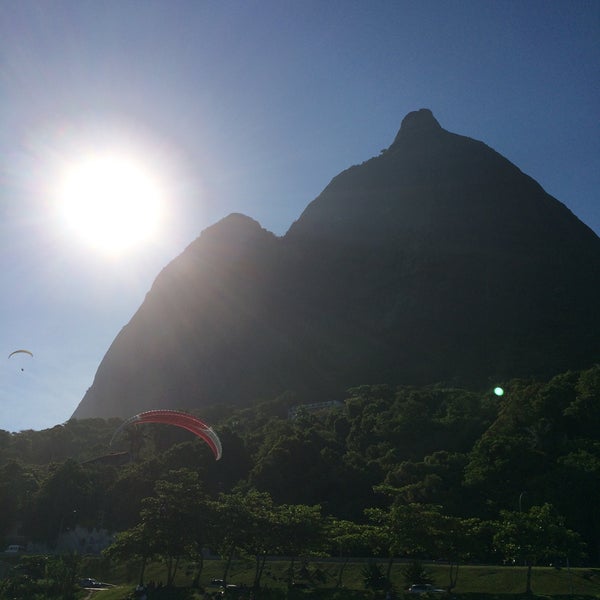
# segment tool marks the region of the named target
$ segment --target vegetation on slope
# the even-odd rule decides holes
[[[504,395],[433,386],[422,388],[375,385],[352,388],[343,404],[321,407],[295,407],[295,399],[288,394],[244,410],[213,407],[200,415],[215,426],[223,443],[223,460],[216,462],[204,444],[178,428],[155,425],[129,429],[118,451],[109,451],[108,442],[119,421],[74,420],[48,430],[0,434],[0,533],[7,545],[19,537],[50,551],[59,549],[66,533],[82,527],[120,532],[108,553],[117,560],[163,561],[167,580],[174,583],[184,563],[196,564],[195,583],[201,580],[204,547],[223,558],[225,579],[235,557],[253,557],[253,585],[261,585],[267,555],[295,556],[298,565],[312,556],[334,556],[343,561],[351,556],[384,557],[383,580],[387,586],[398,559],[445,560],[448,566],[444,587],[456,587],[458,565],[473,561],[524,566],[523,589],[534,586],[531,567],[550,564],[567,567],[597,564],[600,533],[595,501],[600,488],[600,366],[585,371],[564,373],[548,381],[506,381]],[[75,550],[86,553],[86,540],[77,539]]]

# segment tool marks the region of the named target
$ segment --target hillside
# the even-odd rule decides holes
[[[302,401],[340,398],[346,388],[364,383],[425,384],[441,381],[481,388],[499,379],[528,376],[547,377],[571,368],[584,368],[600,360],[600,280],[600,238],[536,182],[482,142],[445,131],[427,109],[407,114],[392,145],[381,155],[338,174],[282,237],[277,237],[246,216],[233,214],[207,229],[160,273],[140,308],[115,339],[98,368],[94,381],[74,413],[74,418],[125,416],[149,408],[194,408],[221,403],[242,406],[290,391]]]
[[[181,524],[180,509],[201,517],[204,494],[219,502],[223,493],[229,498],[227,514],[208,519],[220,541],[225,527],[237,525],[228,515],[248,499],[252,506],[319,506],[324,516],[365,525],[368,509],[387,508],[400,510],[416,524],[420,540],[427,529],[417,517],[418,511],[439,512],[445,517],[464,519],[474,537],[465,539],[438,523],[431,531],[435,542],[427,551],[432,558],[446,551],[439,544],[447,534],[469,560],[496,564],[521,547],[527,551],[534,536],[543,552],[535,564],[547,564],[570,555],[571,565],[598,565],[600,532],[597,503],[600,486],[600,405],[600,365],[584,371],[569,371],[544,382],[506,381],[504,396],[439,386],[360,386],[348,391],[343,402],[328,406],[295,408],[293,398],[285,396],[247,408],[204,407],[199,412],[219,435],[223,449],[222,459],[216,460],[207,444],[183,428],[159,424],[132,425],[108,447],[119,420],[76,419],[44,431],[25,431],[15,434],[0,431],[0,534],[6,545],[31,541],[53,544],[63,531],[83,554],[86,538],[67,534],[75,525],[119,531],[135,527],[149,498],[164,493],[168,481],[174,497],[154,504],[162,521],[165,506],[178,507],[170,514]],[[535,528],[526,532],[527,544],[507,547],[504,555],[490,538],[498,531],[497,520],[525,518]],[[576,531],[586,547],[574,542],[552,549],[556,543],[556,526]],[[546,524],[552,514],[557,519],[552,527],[540,526],[542,516]],[[334,543],[329,550],[337,557],[340,548]],[[368,556],[355,548],[356,556]]]

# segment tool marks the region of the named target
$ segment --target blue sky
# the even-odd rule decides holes
[[[351,1],[127,1],[0,0],[0,283],[0,348],[6,355],[17,348],[29,348],[35,355],[0,359],[0,430],[45,429],[67,420],[82,398],[111,342],[139,307],[158,273],[207,227],[233,211],[249,215],[280,236],[338,172],[372,157],[391,144],[406,112],[428,106],[445,129],[484,141],[530,175],[592,229],[600,234],[600,3],[593,1]],[[55,164],[93,145],[112,142],[136,149],[164,180],[168,205],[158,238],[116,258],[101,256],[71,236],[53,220],[51,202]]]

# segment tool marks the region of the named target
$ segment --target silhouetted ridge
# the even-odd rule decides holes
[[[160,273],[141,307],[115,340],[100,365],[93,384],[75,412],[74,417],[127,416],[148,408],[195,408],[217,403],[243,405],[290,391],[309,402],[341,398],[348,387],[368,383],[426,384],[442,381],[477,387],[513,377],[548,377],[572,368],[584,368],[600,360],[600,239],[557,200],[548,195],[538,183],[484,143],[444,130],[427,108],[407,114],[392,145],[380,155],[339,173],[280,239],[248,217],[234,213],[208,228]]]
[[[394,142],[395,143],[402,139],[413,136],[417,136],[430,135],[443,130],[429,109],[422,108],[422,109],[408,113],[402,121],[400,129]]]
[[[564,205],[548,195],[537,182],[521,172],[515,165],[480,141],[448,132],[442,128],[427,108],[406,115],[392,145],[379,156],[346,170],[334,178],[318,197],[310,203],[300,217],[289,229],[285,238],[291,242],[303,239],[315,244],[345,241],[351,244],[402,244],[406,250],[416,246],[438,252],[469,252],[478,244],[478,251],[494,251],[499,246],[517,254],[546,242],[545,236],[560,235],[561,244],[596,243],[598,237],[580,222]]]

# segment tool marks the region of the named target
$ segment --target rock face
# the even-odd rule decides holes
[[[348,387],[368,383],[448,383],[482,387],[504,378],[528,376],[546,377],[571,368],[586,367],[600,359],[600,239],[562,204],[544,192],[540,185],[483,143],[445,131],[427,108],[406,115],[392,145],[379,156],[338,174],[280,239],[246,216],[233,214],[208,229],[160,273],[140,309],[115,339],[99,367],[95,380],[76,410],[74,418],[124,416],[150,408],[194,408],[221,403],[244,405],[291,390],[310,401],[340,398]]]

